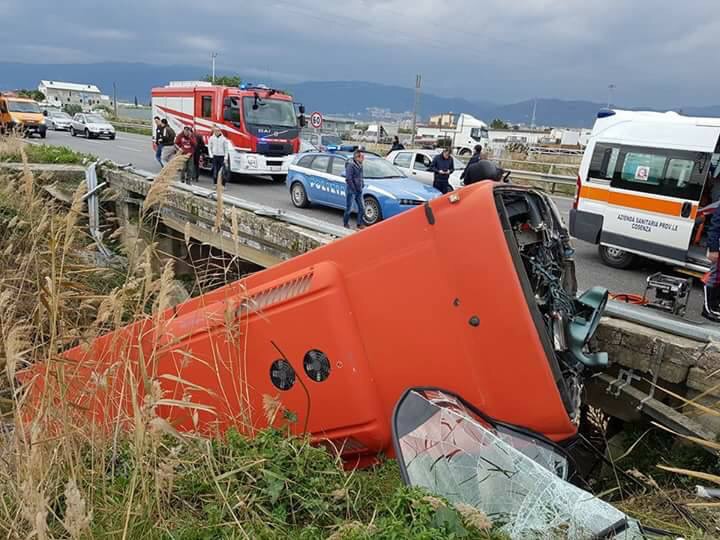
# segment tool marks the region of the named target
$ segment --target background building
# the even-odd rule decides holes
[[[107,101],[102,99],[102,95],[100,89],[94,85],[42,80],[37,89],[46,96],[46,102],[49,106],[58,107],[62,107],[68,105],[80,105],[84,110],[88,110],[95,106],[102,104],[107,104]]]

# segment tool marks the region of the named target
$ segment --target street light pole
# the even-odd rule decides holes
[[[417,118],[417,114],[419,106],[420,93],[421,83],[421,76],[419,73],[416,77],[414,104],[411,139],[411,145],[414,146],[415,142],[416,134]]]
[[[215,81],[216,65],[216,61],[217,53],[213,52],[211,56],[212,58],[212,82],[214,85]]]
[[[616,85],[615,84],[612,84],[608,85],[608,99],[607,108],[609,109],[612,103],[613,91],[616,87]]]

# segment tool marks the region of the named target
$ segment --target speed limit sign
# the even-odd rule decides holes
[[[310,123],[312,127],[316,129],[320,129],[322,126],[323,122],[323,118],[321,113],[319,112],[313,112],[310,117]]]

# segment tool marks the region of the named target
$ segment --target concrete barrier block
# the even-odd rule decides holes
[[[694,367],[689,370],[686,385],[691,389],[701,393],[707,393],[720,398],[720,372],[709,371],[702,368]]]

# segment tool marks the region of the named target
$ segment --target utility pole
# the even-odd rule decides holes
[[[119,118],[118,117],[117,93],[116,84],[117,83],[113,82],[113,96],[114,114],[115,118]]]
[[[611,107],[613,95],[613,92],[617,85],[613,84],[609,84],[608,87],[608,99],[607,106],[608,110]]]
[[[416,134],[417,118],[417,114],[419,106],[420,95],[421,81],[421,76],[419,73],[416,77],[414,105],[413,117],[412,126],[411,141],[411,145],[414,146],[415,142]]]
[[[217,54],[218,53],[214,52],[211,54],[212,62],[212,81],[213,85],[215,83],[216,65],[216,60]]]

